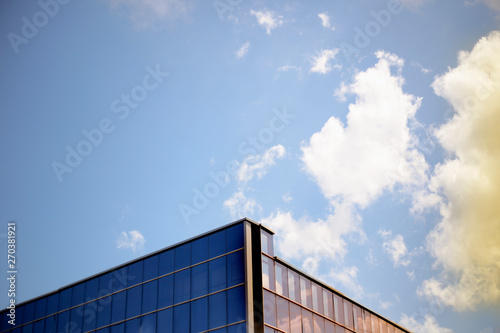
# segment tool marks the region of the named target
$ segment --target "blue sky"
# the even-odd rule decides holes
[[[192,0],[45,0],[37,1],[3,1],[0,7],[0,96],[0,221],[17,221],[18,301],[23,301],[137,257],[246,216],[263,223],[277,232],[275,245],[280,256],[378,312],[417,332],[499,332],[500,276],[498,235],[500,231],[499,188],[500,139],[498,135],[500,91],[499,0],[300,1]],[[0,232],[2,247],[6,252],[5,228]]]

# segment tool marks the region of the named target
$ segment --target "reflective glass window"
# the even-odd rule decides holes
[[[209,258],[212,258],[223,254],[226,253],[226,237],[225,230],[223,230],[216,233],[209,235]]]
[[[142,317],[141,324],[141,333],[156,333],[156,313],[153,313]]]
[[[35,314],[34,319],[38,319],[44,317],[45,315],[46,310],[47,306],[47,297],[44,297],[36,301],[35,306]]]
[[[195,333],[207,330],[208,328],[208,296],[200,299],[190,302],[191,310],[191,332]]]
[[[33,326],[34,330],[35,333],[42,332],[44,332],[45,322],[45,321],[43,318],[42,320],[36,321]]]
[[[142,285],[138,285],[138,286],[131,288],[127,290],[127,300],[126,317],[129,318],[137,316],[141,314],[142,300]]]
[[[16,308],[16,325],[21,325],[25,322],[23,320],[24,306],[21,306]]]
[[[186,243],[175,248],[174,251],[174,267],[176,271],[183,268],[190,266],[191,256],[191,243]]]
[[[99,300],[98,301],[100,307],[100,311],[98,311],[97,316],[97,327],[99,327],[107,325],[110,323],[111,311],[111,296],[106,297]]]
[[[74,306],[80,304],[84,302],[85,294],[85,283],[80,283],[72,288],[72,306]]]
[[[162,308],[173,305],[174,295],[174,283],[173,275],[168,275],[158,280],[158,308]]]
[[[392,325],[388,323],[387,324],[387,332],[390,333],[395,333],[395,327]]]
[[[244,227],[243,223],[241,223],[227,229],[226,230],[226,244],[227,252],[228,252],[245,247],[244,246]]]
[[[227,328],[225,327],[211,331],[209,332],[212,333],[227,333]],[[235,333],[238,332],[246,332],[246,330],[244,331],[234,331]]]
[[[186,301],[190,299],[190,269],[185,269],[174,274],[174,304]]]
[[[83,320],[83,330],[84,332],[92,330],[96,328],[96,322],[97,314],[98,306],[97,308],[98,301],[93,301],[95,302],[88,303],[84,305]]]
[[[204,263],[198,265],[191,268],[191,298],[196,298],[208,294],[208,263]]]
[[[361,310],[358,305],[353,305],[353,309],[354,325],[354,329],[357,331],[364,331],[364,323]]]
[[[168,308],[157,313],[157,331],[160,332],[172,332],[173,326],[173,310],[172,308]]]
[[[353,323],[353,319],[352,304],[351,302],[345,299],[343,300],[344,308],[344,322],[347,327],[352,328],[354,327]]]
[[[22,327],[17,327],[13,329],[12,328],[11,333],[22,333]]]
[[[138,261],[128,266],[127,277],[127,287],[129,287],[137,284],[143,282],[143,261]]]
[[[45,320],[45,333],[56,333],[57,325],[57,315],[52,315],[54,316],[47,317]]]
[[[211,293],[226,288],[226,257],[220,257],[209,262],[209,292]]]
[[[272,293],[265,290],[264,291],[264,323],[268,324],[275,327],[277,326],[276,311],[276,296]]]
[[[119,291],[124,289],[127,285],[127,280],[129,279],[128,272],[128,266],[121,268],[114,271],[113,270],[112,282],[112,286],[113,292]]]
[[[34,302],[30,302],[25,305],[24,306],[23,322],[26,323],[33,321],[34,319],[35,304]]]
[[[313,310],[321,314],[324,314],[323,303],[323,298],[322,287],[321,287],[314,283],[312,283],[312,296]]]
[[[98,296],[101,297],[106,295],[112,292],[112,288],[113,272],[109,272],[99,277],[99,287]]]
[[[228,324],[240,321],[245,320],[246,316],[246,305],[245,290],[244,286],[240,286],[235,288],[227,290],[227,320]]]
[[[288,297],[288,283],[287,268],[282,265],[278,263],[275,263],[275,268],[276,292],[281,295]]]
[[[98,298],[99,288],[99,278],[97,277],[86,282],[85,285],[85,301],[89,301]]]
[[[160,276],[158,275],[159,265],[159,255],[155,255],[144,260],[143,281],[147,281],[154,278]]]
[[[277,327],[287,332],[291,331],[290,330],[290,323],[289,306],[289,302],[283,298],[279,297],[276,298],[277,302],[277,308],[276,312],[277,316]]]
[[[289,298],[296,302],[300,303],[301,298],[300,295],[300,282],[299,275],[291,270],[289,268],[288,273],[288,282],[289,294]]]
[[[125,331],[125,323],[119,323],[121,324],[114,325],[110,327],[110,333],[124,333]]]
[[[203,237],[192,242],[191,247],[191,265],[193,265],[206,260],[208,259],[208,237]]]
[[[371,320],[372,332],[375,333],[380,333],[379,320],[377,316],[373,315],[371,315]]]
[[[125,332],[128,333],[139,333],[140,331],[141,324],[140,322],[141,318],[134,318],[136,319],[129,320],[125,322]]]
[[[321,317],[317,315],[313,314],[313,319],[314,333],[325,333],[325,320]]]
[[[245,332],[247,331],[246,327],[246,323],[242,323],[234,325],[228,327],[227,329],[227,333],[238,333]]]
[[[327,320],[325,320],[325,333],[335,333],[335,325],[331,322]],[[361,332],[364,333],[368,333],[366,332]]]
[[[363,310],[364,318],[364,323],[365,331],[368,332],[372,332],[371,315],[368,311]]]
[[[312,313],[312,312],[309,311],[303,308],[302,309],[302,319],[303,333],[313,333]]]
[[[157,309],[158,286],[158,280],[153,280],[143,285],[142,311],[142,313],[146,313],[154,310]]]
[[[336,325],[335,328],[335,333],[350,333],[350,331],[346,331],[342,326]]]
[[[70,325],[70,310],[68,310],[58,314],[57,319],[58,319],[57,328],[58,332],[69,332],[71,326]]]
[[[301,276],[300,279],[300,284],[301,300],[301,304],[309,308],[312,308],[312,300],[311,281]]]
[[[336,321],[341,324],[344,324],[344,315],[342,299],[340,296],[336,295],[335,294],[333,299],[334,301],[334,305],[335,321]]]
[[[68,331],[75,332],[81,332],[83,327],[83,305],[80,306],[72,309],[71,308],[70,319],[70,330]]]
[[[3,331],[11,328],[13,326],[8,323],[8,321],[11,319],[6,315],[2,315],[0,318],[0,330]]]
[[[274,260],[273,260],[269,258],[264,255],[262,255],[262,259],[263,281],[263,286],[274,291],[275,289],[274,265]]]
[[[245,274],[244,259],[244,255],[243,250],[241,250],[228,255],[227,256],[227,266],[226,270],[227,274],[227,286],[228,288],[241,283],[245,283]]]
[[[22,327],[22,333],[32,333],[33,331],[33,324],[29,324]]]
[[[302,322],[301,307],[295,304],[291,303],[289,304],[290,308],[290,324],[291,328],[290,332],[293,333],[302,333]]]
[[[60,293],[56,293],[51,295],[48,297],[47,305],[47,308],[46,315],[50,315],[55,313],[58,312],[59,294]]]
[[[387,324],[384,320],[380,319],[379,318],[380,329],[380,333],[387,333]]]
[[[220,292],[209,296],[209,329],[215,328],[226,325],[227,320],[226,319],[226,312],[227,314],[226,305],[226,292]]]
[[[261,242],[262,252],[267,254],[271,256],[274,256],[273,243],[273,236],[267,232],[263,230],[261,230]]]
[[[105,327],[107,328],[103,328],[96,331],[96,333],[110,333],[110,331],[109,327]]]
[[[161,253],[159,256],[159,275],[162,276],[162,275],[170,273],[174,271],[174,252],[175,251],[171,250],[170,251],[166,251]]]
[[[173,307],[173,319],[174,317],[173,326],[173,333],[185,333],[189,332],[190,322],[190,303],[186,303],[181,305]]]
[[[114,323],[125,319],[125,313],[127,301],[126,297],[127,295],[127,291],[123,291],[118,293],[111,296],[112,300],[111,323]]]
[[[71,306],[71,297],[72,289],[70,288],[64,289],[66,290],[61,291],[59,301],[59,311],[65,310]]]
[[[323,289],[323,301],[324,315],[329,318],[332,319],[334,319],[333,314],[333,304],[332,293],[328,290],[324,288]]]

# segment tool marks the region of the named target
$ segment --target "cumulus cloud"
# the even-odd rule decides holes
[[[266,9],[262,11],[258,11],[252,10],[250,12],[251,15],[255,16],[259,25],[266,29],[267,34],[271,34],[271,31],[276,28],[282,25],[283,23],[283,17],[274,13],[275,12],[273,12]]]
[[[331,270],[329,277],[333,278],[334,285],[339,284],[351,292],[354,298],[361,299],[364,295],[364,290],[360,284],[357,280],[357,276],[358,268],[354,266],[350,267],[346,267],[340,270]]]
[[[250,42],[248,41],[240,47],[236,52],[235,54],[237,58],[241,58],[245,56],[247,53],[250,47]]]
[[[174,19],[182,15],[184,15],[190,10],[192,6],[190,1],[180,0],[109,0],[112,8],[116,10],[121,14],[130,18],[136,27],[143,28],[151,27],[156,21],[167,19]]]
[[[267,150],[261,155],[252,155],[248,157],[241,163],[237,172],[237,178],[240,183],[245,183],[251,180],[255,176],[258,178],[262,178],[268,171],[270,167],[274,165],[277,159],[281,159],[285,156],[286,152],[285,148],[281,145],[275,145]]]
[[[423,323],[420,323],[413,317],[408,316],[404,313],[399,323],[404,327],[415,333],[452,333],[452,329],[444,328],[439,325],[434,317],[430,315],[426,315]]]
[[[480,0],[480,2],[484,3],[489,7],[492,9],[497,11],[500,12],[500,1],[498,0]]]
[[[234,219],[246,217],[254,214],[256,210],[261,210],[261,208],[254,199],[247,198],[242,189],[234,193],[232,197],[226,200],[223,204],[224,208],[230,212],[232,218]]]
[[[325,74],[329,72],[334,68],[340,68],[340,65],[336,64],[332,66],[330,63],[331,60],[333,60],[339,51],[339,49],[333,49],[329,50],[322,50],[319,55],[313,58],[312,62],[312,66],[310,72],[316,73]]]
[[[436,130],[436,135],[440,143],[450,156],[442,163],[437,165],[429,186],[430,195],[439,195],[441,200],[429,200],[438,204],[443,219],[427,237],[427,245],[442,273],[423,282],[419,294],[440,301],[459,310],[473,309],[480,304],[498,304],[500,300],[500,243],[497,238],[500,233],[500,146],[500,132],[498,128],[500,121],[500,63],[497,58],[500,53],[500,31],[495,31],[488,36],[480,39],[470,52],[459,52],[457,67],[449,70],[446,74],[436,78],[432,85],[437,95],[442,96],[451,104],[455,112],[453,118]]]
[[[120,250],[120,248],[131,249],[134,253],[138,250],[140,250],[144,247],[145,240],[143,236],[140,232],[136,230],[133,230],[128,232],[121,232],[117,240],[117,246]]]
[[[379,231],[379,233],[384,239],[382,246],[384,250],[390,257],[395,267],[402,265],[403,266],[409,266],[410,262],[407,256],[408,253],[407,248],[402,235],[392,235],[392,232],[383,230]]]
[[[318,14],[318,16],[322,22],[322,26],[329,29],[335,30],[335,28],[333,27],[331,27],[330,18],[326,12],[325,12]]]

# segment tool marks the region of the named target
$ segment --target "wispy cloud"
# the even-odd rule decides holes
[[[407,256],[408,253],[407,248],[402,235],[392,235],[392,232],[383,230],[380,230],[379,233],[384,240],[382,246],[384,250],[390,257],[395,267],[402,265],[403,266],[409,266],[410,262]]]
[[[259,211],[262,209],[257,203],[254,199],[247,198],[242,189],[234,193],[232,197],[226,200],[223,204],[224,208],[230,212],[232,218],[234,219],[246,217],[254,214],[256,210]]]
[[[421,73],[426,74],[427,74],[433,71],[429,69],[424,67],[423,65],[418,62],[414,61],[413,62],[412,60],[411,65],[420,69]]]
[[[329,275],[333,280],[335,284],[339,284],[351,292],[354,298],[359,299],[364,298],[364,290],[360,283],[357,281],[357,277],[358,269],[355,265],[350,267],[346,267],[340,270],[336,269],[331,271]]]
[[[277,70],[279,72],[284,72],[293,71],[297,72],[298,78],[298,79],[302,79],[303,77],[302,68],[297,66],[289,65],[283,65],[285,66],[278,67]],[[275,79],[279,77],[279,76],[277,73],[275,76]]]
[[[331,59],[332,61],[338,53],[340,49],[332,49],[328,50],[322,50],[319,55],[313,58],[312,62],[312,66],[310,72],[316,73],[325,74],[329,72],[334,68],[340,69],[341,67],[340,65],[336,64],[332,66],[330,63]]]
[[[245,56],[249,50],[250,46],[250,42],[248,41],[242,45],[235,53],[235,54],[237,58],[241,58]]]
[[[283,17],[273,12],[266,9],[265,9],[261,11],[250,10],[250,14],[254,16],[255,16],[259,25],[266,29],[267,34],[271,34],[271,31],[276,28],[282,25],[283,23]]]
[[[127,248],[131,249],[134,253],[138,250],[140,250],[144,247],[145,240],[143,236],[140,232],[136,230],[133,230],[128,232],[121,232],[117,240],[117,248],[123,248],[127,249]]]
[[[424,322],[422,323],[418,322],[414,317],[408,316],[404,313],[399,323],[404,327],[415,333],[452,333],[451,329],[441,327],[437,322],[435,318],[429,314],[425,315]]]
[[[240,183],[245,183],[251,180],[255,176],[258,178],[262,178],[268,171],[270,167],[274,165],[277,159],[281,159],[285,156],[286,152],[285,148],[281,145],[277,145],[272,147],[267,150],[261,155],[252,155],[248,157],[241,163],[237,172],[237,178]]]
[[[326,12],[325,12],[318,14],[318,16],[321,20],[322,26],[329,29],[335,30],[335,28],[331,26],[330,19],[330,18]]]

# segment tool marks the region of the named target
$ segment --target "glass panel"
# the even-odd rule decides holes
[[[222,257],[217,259],[216,259],[209,262],[209,292],[211,293],[226,288],[226,257]]]
[[[209,332],[211,333],[227,333],[227,328],[225,327],[223,328],[218,329],[211,331]],[[244,331],[238,331],[234,330],[234,333],[239,332],[239,333],[244,332],[246,332],[246,330]],[[232,330],[231,332],[233,332]]]
[[[289,294],[289,298],[296,302],[300,303],[300,284],[299,275],[291,270],[289,268],[288,273],[288,280]]]
[[[142,317],[141,324],[141,333],[156,333],[156,313],[153,313]]]
[[[170,273],[174,271],[174,252],[175,251],[171,250],[170,251],[166,251],[160,254],[159,257],[159,275],[162,276],[162,275]]]
[[[38,319],[44,317],[45,315],[46,310],[47,306],[47,296],[36,301],[35,306],[35,314],[34,319]]]
[[[111,319],[111,323],[114,323],[125,319],[126,301],[126,291],[123,291],[116,294],[112,295],[112,304]]]
[[[275,290],[274,281],[275,283],[274,270],[274,260],[273,260],[269,258],[264,255],[262,255],[262,259],[263,279],[263,286],[274,291]]]
[[[226,230],[226,236],[227,252],[228,252],[245,247],[244,246],[244,232],[243,223],[241,223],[227,229]]]
[[[124,333],[125,331],[125,323],[121,323],[121,324],[111,326],[110,331],[112,333]]]
[[[208,294],[208,263],[204,263],[199,265],[198,265],[191,268],[191,298],[196,298]]]
[[[97,301],[93,301],[95,302],[88,303],[84,306],[83,321],[83,330],[84,332],[92,330],[96,328],[97,307]]]
[[[350,333],[350,331],[345,330],[343,327],[336,325],[335,326],[335,333]]]
[[[128,269],[127,274],[128,272],[127,281],[128,279],[127,287],[129,287],[137,284],[143,282],[143,261],[139,261],[137,262],[132,264],[128,266]]]
[[[158,277],[159,265],[159,255],[155,255],[144,260],[144,264],[143,279],[145,281],[147,281],[153,278]]]
[[[173,333],[185,333],[189,332],[190,320],[190,306],[189,302],[184,304],[180,305],[173,308],[174,312],[173,316],[174,320],[173,325]]]
[[[44,332],[45,322],[45,321],[43,318],[42,320],[36,321],[33,326],[34,330],[35,333]]]
[[[142,300],[142,284],[127,290],[127,300],[126,317],[129,318],[137,316],[141,314]]]
[[[199,299],[190,303],[191,307],[191,332],[195,333],[204,331],[208,329],[208,296],[203,298]]]
[[[143,285],[143,290],[142,309],[142,313],[146,313],[154,310],[157,309],[158,286],[158,280],[153,280]]]
[[[302,321],[301,310],[300,306],[299,306],[295,304],[291,303],[289,304],[290,308],[290,322],[291,328],[290,332],[293,333],[302,333]]]
[[[85,294],[85,283],[81,283],[73,287],[72,294],[72,306],[74,306],[80,304],[84,302]]]
[[[174,267],[176,271],[183,268],[190,266],[191,256],[191,243],[186,243],[186,244],[179,246],[174,249]]]
[[[59,311],[65,310],[71,306],[71,297],[72,289],[70,288],[64,289],[66,290],[61,291],[59,301]]]
[[[209,329],[215,328],[226,325],[227,320],[226,319],[226,292],[220,292],[209,296]]]
[[[379,324],[379,320],[377,316],[373,315],[371,315],[371,320],[372,332],[375,333],[380,333],[379,328],[380,330]]]
[[[301,304],[309,308],[312,308],[312,298],[311,285],[311,281],[301,276],[300,279],[300,284],[301,300]]]
[[[353,320],[352,303],[349,301],[345,299],[343,300],[344,308],[344,315],[345,325],[350,328],[352,329],[354,325],[353,324]]]
[[[302,317],[303,333],[313,333],[312,314],[313,313],[303,308],[302,309]]]
[[[50,315],[55,313],[58,312],[59,293],[55,293],[57,294],[50,295],[48,298],[47,305],[47,311],[46,315]]]
[[[112,282],[113,292],[119,291],[124,289],[127,285],[127,281],[129,277],[127,273],[128,269],[128,267],[127,266],[120,269],[113,271],[113,275]]]
[[[395,333],[395,327],[392,325],[388,323],[387,324],[387,332],[390,333]]]
[[[341,324],[344,324],[344,319],[345,321],[344,315],[342,299],[340,296],[336,295],[334,295],[334,303],[335,321],[336,321]]]
[[[368,332],[372,332],[371,316],[369,312],[364,310],[363,309],[364,319],[364,323],[365,331]]]
[[[137,319],[130,320],[125,322],[125,332],[128,333],[139,333],[140,331],[140,322],[141,318],[135,318]]]
[[[99,327],[107,325],[110,323],[111,311],[111,296],[108,296],[104,298],[99,300],[99,303],[101,307],[101,309],[97,314],[97,327]]]
[[[85,285],[85,301],[89,301],[98,298],[99,284],[99,279],[98,277],[93,279],[86,282]]]
[[[174,274],[174,304],[186,301],[190,299],[190,269],[185,269]]]
[[[226,239],[225,230],[223,230],[216,233],[209,235],[209,258],[212,258],[223,254],[226,253]]]
[[[321,287],[314,283],[312,283],[312,296],[313,310],[321,314],[324,314],[323,303],[322,291],[322,287]]]
[[[106,274],[99,277],[99,287],[98,296],[101,297],[108,294],[112,292],[112,282],[113,278],[112,276],[113,272],[110,272]]]
[[[287,332],[291,331],[290,330],[290,325],[289,306],[289,302],[281,297],[277,297],[277,327]]]
[[[23,322],[26,323],[33,321],[34,319],[35,303],[33,302],[31,302],[25,305],[24,304],[24,309]]]
[[[268,324],[275,327],[277,326],[276,311],[276,296],[268,291],[264,291],[264,323]]]
[[[261,240],[262,252],[267,254],[271,256],[274,256],[273,243],[273,236],[267,232],[263,230],[261,230]]]
[[[33,324],[29,324],[27,325],[22,327],[22,333],[32,333],[33,331]]]
[[[240,333],[247,332],[246,325],[246,323],[241,323],[236,325],[230,326],[227,329],[227,333]]]
[[[361,310],[357,305],[353,305],[354,326],[354,329],[357,331],[365,331],[364,327],[364,323]]]
[[[380,319],[379,318],[380,329],[380,333],[387,333],[387,324],[384,320]]]
[[[276,288],[276,292],[281,295],[288,297],[288,287],[287,268],[282,265],[278,263],[275,263],[275,272]]]
[[[191,265],[193,265],[206,260],[208,259],[208,237],[203,237],[192,242],[191,259]]]
[[[103,328],[96,331],[98,333],[108,333],[110,332],[109,327],[105,327],[107,328]]]
[[[21,306],[16,308],[16,325],[22,325],[24,323],[23,318],[24,306]]]
[[[51,316],[45,319],[45,333],[56,333],[57,321],[57,316],[55,315],[53,316]]]
[[[84,305],[72,309],[70,315],[70,328],[69,332],[81,332],[81,331],[83,327],[83,316],[82,318],[83,313],[83,309]]]
[[[172,332],[173,324],[173,308],[169,308],[158,312],[157,317],[157,328],[158,332]]]
[[[227,255],[227,266],[226,270],[227,274],[227,286],[228,288],[241,283],[245,283],[245,274],[244,259],[244,255],[243,250]]]
[[[335,325],[329,321],[327,320],[325,320],[325,333],[335,333]],[[366,333],[368,332],[364,332],[362,333]]]
[[[246,303],[245,290],[244,286],[240,286],[227,291],[227,320],[228,324],[244,320],[246,319]]]
[[[324,315],[329,318],[332,319],[334,319],[333,314],[333,304],[332,293],[326,289],[323,288],[323,299]]]
[[[325,320],[321,317],[317,315],[314,314],[313,316],[314,332],[315,333],[325,333]]]
[[[174,290],[173,275],[169,275],[159,279],[158,291],[158,308],[162,308],[173,305],[174,297]]]
[[[69,310],[58,314],[57,317],[58,321],[57,328],[59,332],[69,332],[70,326],[70,312]]]

